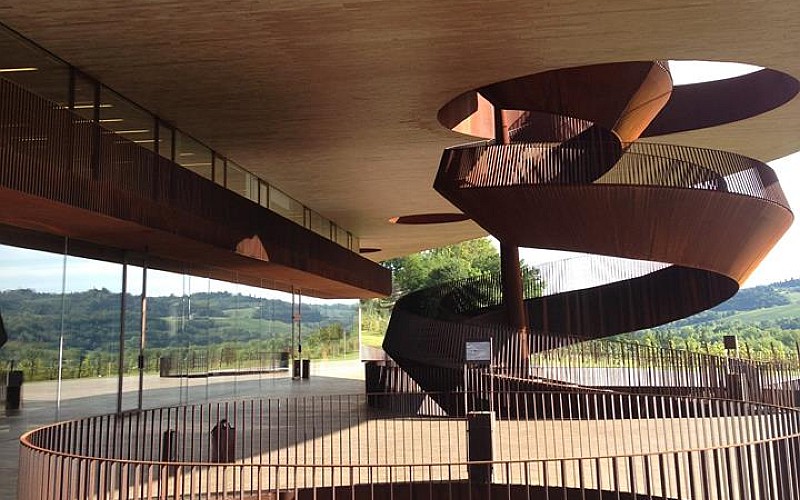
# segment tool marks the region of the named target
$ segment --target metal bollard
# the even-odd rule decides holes
[[[20,408],[21,404],[21,392],[24,379],[24,375],[22,371],[17,370],[13,370],[8,373],[6,393],[6,410],[16,410]]]
[[[494,412],[490,411],[477,411],[467,413],[468,435],[468,461],[489,461],[493,460],[493,435],[495,424]],[[470,483],[477,484],[490,484],[492,480],[492,464],[476,464],[468,466],[468,474]]]
[[[212,450],[212,454],[211,461],[215,463],[233,463],[235,460],[235,428],[228,423],[224,418],[211,430]]]

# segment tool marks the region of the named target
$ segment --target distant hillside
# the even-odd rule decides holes
[[[800,278],[741,290],[729,300],[712,309],[670,324],[664,327],[675,327],[704,324],[716,322],[731,323],[739,321],[744,323],[755,324],[765,321],[781,321],[786,329],[800,328]]]
[[[800,279],[792,279],[781,282],[740,290],[734,297],[712,309],[679,321],[633,334],[626,335],[622,337],[655,344],[676,343],[692,348],[699,348],[722,351],[721,340],[724,335],[736,335],[740,340],[745,350],[752,354],[763,353],[790,353],[794,355],[799,352],[798,343],[800,339]]]
[[[291,331],[291,303],[279,300],[266,299],[222,292],[218,293],[195,293],[188,297],[172,296],[147,298],[147,337],[150,348],[179,347],[225,342],[241,342],[272,335],[284,335]],[[0,306],[11,346],[16,342],[48,345],[58,338],[61,330],[61,295],[23,289],[0,292]],[[101,289],[67,294],[64,301],[66,308],[64,330],[72,349],[92,350],[101,345],[115,343],[119,329],[119,314],[120,294]],[[305,329],[318,328],[337,322],[347,331],[351,331],[357,319],[356,305],[343,304],[322,305],[303,303],[301,312],[302,323]],[[127,295],[126,330],[138,338],[140,315],[139,296]]]

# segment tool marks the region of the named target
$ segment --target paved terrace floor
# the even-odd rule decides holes
[[[287,373],[194,379],[161,378],[156,375],[145,375],[142,408],[152,408],[211,401],[281,396],[327,394],[355,394],[364,392],[364,370],[360,360],[345,361],[313,362],[310,379],[293,381]],[[23,404],[21,410],[9,411],[0,408],[0,500],[15,499],[17,492],[19,437],[28,430],[58,421],[116,412],[117,402],[117,378],[112,378],[65,380],[61,388],[61,406],[56,410],[57,383],[53,381],[26,383],[23,388]],[[134,409],[137,404],[138,377],[126,377],[123,389],[123,409]]]

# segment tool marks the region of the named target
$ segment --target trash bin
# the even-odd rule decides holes
[[[211,431],[211,449],[212,453],[211,460],[214,463],[233,463],[235,460],[235,428],[228,423],[224,418]]]
[[[469,462],[482,461],[488,462],[494,460],[493,445],[493,437],[495,425],[495,419],[494,412],[488,411],[477,411],[467,413],[468,444],[467,448],[467,457]],[[472,464],[468,465],[468,473],[469,481],[474,484],[490,484],[492,479],[492,466],[489,462],[485,464]]]
[[[309,379],[310,363],[310,359],[304,359],[300,360],[295,360],[293,367],[293,378],[298,378]]]
[[[177,430],[165,430],[162,436],[161,459],[162,462],[172,462],[176,461],[177,439]]]
[[[21,404],[21,391],[24,379],[24,375],[22,371],[18,370],[13,370],[8,373],[6,393],[6,410],[16,410],[20,408]]]
[[[163,378],[170,377],[171,373],[171,357],[159,357],[159,365],[160,377]]]
[[[279,367],[282,368],[288,368],[289,366],[289,361],[290,353],[287,351],[281,351],[279,354]]]

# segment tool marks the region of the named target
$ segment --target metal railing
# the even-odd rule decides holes
[[[51,425],[22,436],[19,499],[134,499],[423,498],[616,498],[735,499],[800,498],[800,415],[796,410],[766,404],[710,398],[660,396],[589,391],[539,391],[527,392],[326,396],[242,401],[156,409],[132,414],[94,417]],[[456,400],[471,410],[492,407],[496,415],[491,432],[492,460],[470,460],[470,438],[481,433],[464,417],[431,416],[431,410]]]
[[[54,106],[66,111],[70,106],[88,116],[98,113],[110,132],[120,139],[125,138],[143,151],[151,150],[164,159],[175,163],[224,187],[230,191],[250,200],[354,252],[359,253],[359,241],[357,237],[254,174],[178,129],[94,79],[84,74],[75,67],[0,23],[0,37],[8,55],[0,51],[0,63],[10,56],[13,61],[10,67],[27,66],[32,70],[19,73],[11,71],[4,73],[5,78],[23,84],[28,92],[46,97]],[[193,158],[192,162],[182,161],[178,144],[188,148],[186,157]],[[35,147],[41,135],[30,136]],[[87,93],[98,96],[86,101]],[[72,145],[82,147],[77,139]],[[7,124],[15,127],[15,121]],[[78,89],[83,86],[83,95]],[[88,125],[91,120],[83,119]]]
[[[445,149],[435,184],[445,189],[523,185],[530,186],[607,184],[680,188],[733,193],[768,200],[788,209],[788,203],[777,183],[777,178],[773,170],[763,162],[731,152],[667,144],[639,142],[625,144],[585,140],[560,143],[523,142],[500,145],[489,142],[476,143]]]
[[[171,352],[166,356],[162,356],[159,360],[159,372],[161,377],[196,377],[288,372],[289,368],[290,355],[289,351],[270,351],[242,352],[229,355],[223,352],[211,352],[207,350],[199,350],[189,349],[184,351]]]
[[[800,404],[800,360],[796,357],[781,359],[747,359],[611,339],[590,340],[531,331],[527,341],[531,354],[529,362],[522,364],[515,348],[517,333],[496,328],[491,337],[498,347],[494,353],[491,374],[488,369],[478,370],[483,378],[493,377],[499,388],[518,390],[541,386],[555,388],[565,385],[667,395],[732,398],[791,407]],[[392,359],[379,363],[369,363],[367,369],[367,389],[372,392],[401,393],[422,391],[427,384],[464,389],[463,344],[467,339],[476,340],[487,331],[477,325],[453,325],[432,339],[428,330],[419,329],[407,336],[408,344],[422,347],[415,359],[417,363],[399,367]]]

